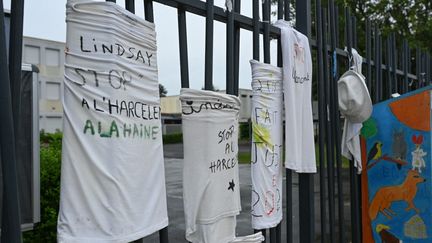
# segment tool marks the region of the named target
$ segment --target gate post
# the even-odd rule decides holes
[[[300,224],[300,243],[310,243],[314,241],[315,232],[314,225],[314,174],[306,173],[299,173],[299,205],[301,205],[299,214]],[[302,1],[296,1],[296,29],[305,35],[309,38],[311,35],[311,0],[304,0]]]

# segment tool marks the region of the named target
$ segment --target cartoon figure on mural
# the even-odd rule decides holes
[[[396,159],[400,160],[404,160],[406,159],[407,151],[407,143],[405,139],[405,132],[402,130],[394,130],[393,133],[393,141],[392,145],[393,157]],[[398,166],[398,169],[401,169],[401,166]]]
[[[426,179],[420,176],[419,172],[415,170],[409,170],[405,179],[403,183],[399,185],[383,187],[378,190],[375,195],[370,205],[369,210],[369,215],[371,220],[375,220],[378,214],[381,213],[389,219],[393,219],[391,218],[397,214],[391,208],[391,203],[398,201],[407,201],[408,207],[404,210],[408,211],[412,209],[418,213],[421,211],[415,206],[413,201],[417,193],[417,184],[421,183],[426,181]]]
[[[420,173],[422,172],[422,168],[426,168],[426,164],[423,158],[424,157],[428,154],[422,150],[421,145],[423,142],[423,136],[421,135],[418,136],[414,135],[412,137],[412,140],[415,145],[415,149],[412,153],[411,151],[412,157],[412,169],[415,170],[417,169],[419,172]]]

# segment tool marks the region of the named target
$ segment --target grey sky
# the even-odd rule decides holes
[[[159,80],[168,90],[168,95],[174,95],[179,93],[180,87],[180,78],[178,40],[177,15],[177,10],[173,8],[162,5],[158,3],[154,3],[154,12],[158,44]],[[64,42],[66,37],[65,10],[66,0],[25,0],[24,21],[24,35],[34,37]],[[205,22],[205,18],[191,14],[187,14],[187,20],[190,84],[191,88],[200,89],[204,86],[204,70]],[[220,89],[225,89],[225,70],[226,32],[225,25],[219,22],[215,22],[214,29],[214,67],[213,76],[214,86]],[[248,31],[241,31],[240,68],[240,74],[239,83],[240,88],[250,88],[250,72],[249,61],[252,57],[252,33]],[[242,1],[242,15],[252,16],[252,1]],[[143,1],[136,0],[136,14],[143,17]],[[275,64],[276,58],[276,43],[273,41],[271,46],[272,50],[272,63]],[[10,9],[11,0],[4,0],[4,9]],[[224,6],[225,0],[215,0],[215,5],[222,7]],[[117,0],[118,4],[124,6],[124,1]]]

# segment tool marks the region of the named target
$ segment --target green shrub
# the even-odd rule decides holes
[[[24,242],[56,242],[57,219],[58,215],[60,194],[60,179],[62,135],[61,133],[47,134],[43,132],[40,135],[41,148],[40,149],[40,183],[41,189],[40,193],[41,199],[41,222],[35,225],[34,230],[24,233],[23,238]]]
[[[166,144],[182,143],[183,140],[181,132],[180,134],[169,134],[163,135],[163,143]]]
[[[249,123],[240,123],[239,128],[240,132],[239,137],[240,140],[249,140],[250,138],[250,130]]]

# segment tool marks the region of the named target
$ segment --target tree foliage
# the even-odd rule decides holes
[[[366,19],[368,18],[380,29],[382,34],[385,36],[393,32],[400,37],[406,38],[412,47],[419,47],[432,53],[432,45],[429,40],[432,40],[432,0],[374,0],[362,1],[358,0],[354,1],[340,0],[336,0],[336,3],[349,7],[359,22],[363,26]]]
[[[168,92],[166,88],[161,84],[159,84],[159,93],[160,97],[164,97],[166,96]]]

